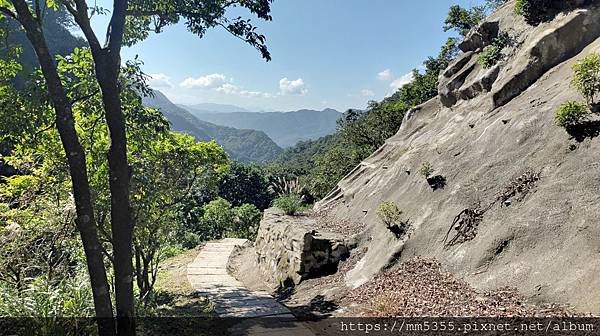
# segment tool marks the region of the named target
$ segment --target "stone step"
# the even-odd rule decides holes
[[[188,266],[187,271],[188,275],[197,275],[201,276],[202,275],[226,275],[228,274],[226,269],[225,268],[205,267],[192,267]]]
[[[196,258],[187,267],[187,277],[194,290],[200,295],[207,296],[214,306],[215,311],[220,318],[247,318],[242,322],[235,325],[229,330],[232,336],[251,335],[278,336],[282,335],[301,336],[314,335],[291,315],[289,309],[278,302],[268,293],[259,291],[251,291],[244,287],[243,283],[228,274],[226,267],[230,256],[237,246],[245,245],[248,240],[242,239],[227,238],[217,242],[207,243],[201,250]]]

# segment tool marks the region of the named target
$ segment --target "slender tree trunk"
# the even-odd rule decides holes
[[[110,134],[111,144],[108,154],[109,170],[109,183],[111,198],[111,224],[112,234],[115,295],[117,316],[117,333],[121,336],[135,335],[133,280],[134,275],[132,249],[133,226],[129,198],[129,186],[130,174],[127,157],[127,144],[125,123],[120,98],[120,90],[118,79],[121,67],[120,53],[124,34],[126,13],[128,5],[128,0],[114,0],[112,14],[106,37],[105,47],[101,46],[91,26],[86,2],[82,0],[74,0],[77,8],[69,8],[90,45],[95,64],[96,76],[102,92],[102,96],[106,119]]]
[[[132,249],[133,227],[129,197],[130,170],[127,157],[127,142],[124,116],[122,111],[118,81],[118,76],[121,64],[119,55],[112,55],[110,49],[103,49],[102,54],[95,58],[96,64],[96,75],[101,88],[106,118],[110,134],[111,144],[108,154],[109,172],[109,184],[111,196],[111,223],[114,261],[115,289],[115,295],[117,314],[117,324],[118,336],[135,335],[134,310],[133,280],[134,274]]]
[[[68,162],[77,214],[76,224],[80,234],[85,252],[92,290],[96,315],[99,319],[98,323],[100,335],[110,336],[115,334],[112,306],[101,247],[98,237],[87,173],[85,153],[76,132],[72,108],[59,77],[54,60],[48,49],[42,30],[41,25],[32,15],[27,4],[24,0],[12,0],[17,13],[19,21],[25,30],[28,38],[33,46],[39,61],[47,86],[50,98],[56,113],[56,124]]]

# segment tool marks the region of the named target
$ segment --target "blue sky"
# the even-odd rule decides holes
[[[482,0],[433,0],[419,1],[397,0],[275,0],[272,12],[273,22],[254,21],[265,36],[273,58],[272,62],[264,62],[256,50],[218,28],[210,31],[202,40],[188,32],[182,24],[168,28],[163,32],[123,51],[123,60],[139,56],[144,62],[144,71],[152,76],[151,85],[162,91],[176,103],[189,104],[208,102],[239,105],[244,108],[287,111],[304,108],[321,109],[329,107],[342,111],[351,108],[363,108],[369,100],[380,100],[408,79],[411,69],[418,67],[427,56],[436,54],[449,34],[442,31],[443,21],[451,4],[470,6],[478,4]],[[95,30],[102,36],[108,17],[97,17],[93,22]],[[99,4],[109,8],[112,2],[102,0]]]

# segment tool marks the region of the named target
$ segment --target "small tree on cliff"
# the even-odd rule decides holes
[[[183,18],[189,31],[203,38],[208,28],[221,27],[257,49],[265,60],[271,60],[263,35],[258,34],[249,19],[240,18],[230,19],[225,15],[228,8],[241,7],[248,9],[252,14],[263,20],[271,20],[270,12],[272,0],[161,0],[155,1],[133,0],[114,0],[110,21],[106,30],[105,43],[102,44],[92,28],[90,19],[93,14],[104,12],[102,8],[91,6],[84,0],[0,0],[0,16],[14,20],[23,28],[37,56],[47,87],[49,99],[55,111],[56,125],[68,162],[77,214],[76,222],[84,248],[91,282],[96,315],[99,319],[99,331],[101,335],[135,335],[132,249],[133,229],[129,196],[130,190],[130,168],[127,158],[127,141],[125,124],[120,96],[119,76],[121,68],[121,49],[123,45],[131,45],[147,37],[151,31],[159,33],[166,26],[178,23]],[[86,155],[76,130],[72,105],[58,72],[56,64],[49,50],[43,27],[45,13],[60,6],[64,7],[83,34],[92,52],[97,80],[101,91],[106,122],[110,133],[111,144],[108,154],[111,207],[110,213],[113,251],[114,282],[117,322],[115,326],[107,275],[94,216],[94,207],[86,164]]]

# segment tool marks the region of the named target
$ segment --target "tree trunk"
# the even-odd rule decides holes
[[[109,183],[111,198],[111,222],[114,264],[115,286],[115,295],[117,315],[117,331],[119,336],[135,335],[133,281],[134,274],[132,249],[133,227],[129,197],[130,171],[127,156],[127,144],[125,122],[120,99],[120,89],[118,83],[118,76],[120,69],[120,55],[112,54],[110,49],[103,49],[100,55],[95,55],[96,69],[96,75],[101,88],[106,118],[110,134],[111,144],[108,154],[109,172]]]
[[[53,59],[48,48],[40,25],[31,14],[27,3],[23,0],[15,0],[13,3],[18,15],[18,19],[25,30],[28,38],[35,50],[47,85],[49,95],[56,114],[56,124],[68,162],[77,214],[76,223],[83,243],[92,290],[96,315],[98,319],[99,333],[103,336],[110,336],[115,334],[112,306],[101,247],[98,237],[87,173],[85,153],[76,132],[72,108],[61,82]]]

